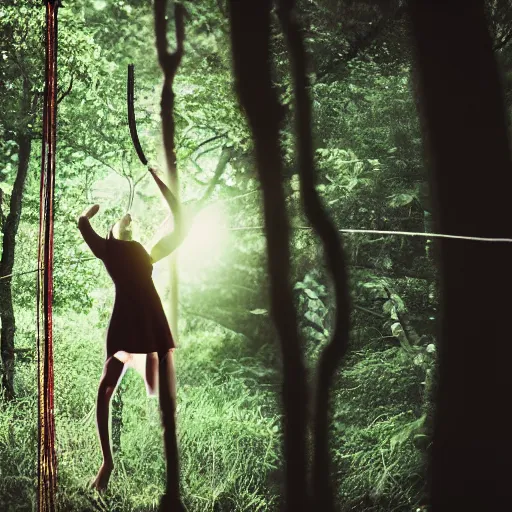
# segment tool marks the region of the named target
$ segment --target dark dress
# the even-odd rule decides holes
[[[161,301],[152,279],[153,268],[150,256],[139,242],[118,240],[114,237],[111,229],[106,239],[96,234],[90,225],[89,220],[79,222],[80,231],[94,254],[102,260],[115,285],[115,301],[107,333],[106,342],[107,358],[122,350],[132,354],[146,354],[154,352],[164,354],[175,345]]]

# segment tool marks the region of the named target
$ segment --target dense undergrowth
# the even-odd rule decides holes
[[[181,341],[177,355],[179,440],[184,501],[189,511],[278,511],[282,471],[280,452],[279,376],[268,356],[271,350],[262,350],[259,356],[247,357],[243,339],[188,333]],[[86,488],[101,462],[94,421],[94,400],[103,360],[102,332],[92,312],[89,316],[71,314],[56,318],[55,350],[59,501],[63,510],[157,511],[158,498],[163,487],[164,463],[157,400],[146,397],[143,381],[132,370],[127,373],[118,391],[122,404],[115,458],[116,466],[108,493],[101,497]],[[376,350],[371,345],[365,350],[353,351],[336,387],[334,420],[331,427],[333,460],[341,510],[415,510],[422,498],[422,453],[415,441],[422,422],[419,391],[422,377],[395,345]],[[12,512],[35,510],[37,413],[36,398],[36,362],[29,356],[16,373],[17,400],[12,403],[2,403],[0,413],[0,510]],[[27,347],[31,341],[29,317],[20,315],[19,341]]]

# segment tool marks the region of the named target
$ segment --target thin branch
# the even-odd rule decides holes
[[[0,276],[0,280],[4,280],[15,276],[19,276],[31,273],[37,272],[39,269],[33,269],[33,270],[22,272],[18,272],[12,273],[2,276]],[[40,270],[43,270],[42,267]]]
[[[2,189],[0,187],[0,229],[2,229],[5,221],[5,217],[3,211],[2,204],[3,206],[3,198],[4,194]]]
[[[82,151],[86,154],[85,155],[95,160],[99,163],[110,169],[118,175],[122,177],[126,177],[123,173],[118,170],[101,158],[96,155],[91,153],[89,148],[78,144],[75,144],[75,149]]]
[[[94,256],[91,257],[81,258],[73,260],[71,259],[66,260],[62,260],[62,262],[56,262],[58,263],[57,267],[64,264],[68,265],[85,262],[98,259]],[[37,272],[39,270],[44,270],[44,266],[39,269],[34,269],[20,272],[16,272],[1,276],[0,275],[0,280],[6,279],[11,277],[15,277],[28,274]]]
[[[384,319],[387,317],[384,315],[368,309],[359,305],[355,304],[352,305],[353,309],[359,310],[363,312],[367,313],[373,316]]]
[[[140,177],[135,180],[134,185],[135,186],[136,186],[142,181],[150,174],[146,172],[143,172]]]
[[[131,209],[135,192],[135,187],[132,178],[129,176],[125,175],[126,180],[128,181],[129,191],[127,205],[126,211],[129,212]]]
[[[204,170],[194,159],[190,159],[193,165],[196,169],[198,171],[201,173],[205,172],[204,171]],[[198,179],[196,176],[192,174],[191,176],[194,181],[199,184],[205,186],[209,185],[208,184],[207,182],[204,182]]]
[[[258,187],[258,188],[242,194],[236,196],[223,198],[219,198],[216,202],[228,202],[235,201],[253,194],[261,192],[261,188]]]
[[[203,156],[204,155],[222,147],[224,146],[221,144],[220,144],[204,150],[202,152],[195,156],[195,160],[197,160]]]
[[[196,147],[186,158],[190,157],[202,147],[207,144],[214,141],[227,136],[229,132],[227,132],[227,131],[223,133],[209,138],[197,145]]]
[[[234,326],[230,326],[225,322],[220,319],[215,317],[214,315],[210,315],[206,313],[191,309],[184,304],[180,302],[180,304],[186,313],[186,314],[206,320],[222,327],[227,330],[245,338],[249,340],[251,339],[247,334],[243,333],[238,330],[236,330]]]
[[[73,76],[71,76],[70,82],[68,87],[61,95],[57,100],[57,104],[59,104],[64,98],[70,94],[72,89],[73,83]]]
[[[361,264],[349,264],[348,266],[351,271],[370,271],[375,274],[386,277],[389,277],[393,279],[415,279],[429,281],[435,281],[435,271],[415,271],[407,269],[388,269],[380,268],[376,265],[360,263]]]
[[[224,147],[222,151],[218,162],[215,171],[214,176],[210,182],[207,189],[202,197],[199,201],[199,208],[203,207],[208,200],[211,196],[214,190],[226,168],[228,163],[232,156],[232,151],[230,148]]]

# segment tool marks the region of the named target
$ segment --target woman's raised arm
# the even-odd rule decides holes
[[[96,204],[90,207],[85,211],[82,214],[78,219],[78,227],[85,241],[95,256],[101,259],[104,259],[106,252],[106,240],[95,232],[90,223],[89,219],[93,217],[99,211],[99,205]]]
[[[183,241],[186,235],[187,231],[184,220],[184,214],[182,206],[173,193],[157,175],[155,171],[150,166],[149,170],[152,176],[169,206],[174,219],[174,228],[172,232],[162,237],[151,250],[150,256],[153,263],[162,259],[172,253]]]
[[[167,203],[173,215],[175,220],[175,225],[177,217],[181,217],[181,205],[175,196],[172,192],[158,176],[153,168],[149,167],[148,169],[159,188]]]
[[[175,228],[172,232],[162,237],[155,245],[150,252],[150,256],[153,264],[154,263],[164,258],[172,253],[176,249],[180,246],[183,241],[185,237],[183,230],[178,230]]]

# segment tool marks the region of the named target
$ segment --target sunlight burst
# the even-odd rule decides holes
[[[196,216],[190,229],[190,231],[179,251],[180,267],[180,271],[189,274],[212,266],[218,263],[225,250],[229,235],[226,216],[220,205],[212,205],[200,211]]]

